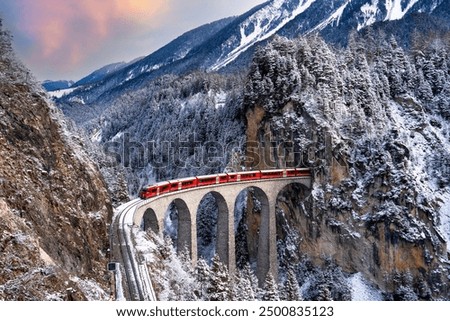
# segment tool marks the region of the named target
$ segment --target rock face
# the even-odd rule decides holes
[[[445,93],[449,83],[447,46],[443,43],[435,47],[422,44],[421,51],[409,54],[400,49],[393,40],[374,43],[354,40],[348,50],[337,52],[319,39],[314,37],[295,41],[278,39],[256,54],[246,89],[247,127],[247,167],[260,168],[306,166],[312,168],[314,175],[313,189],[308,192],[293,185],[280,195],[277,215],[280,265],[301,261],[304,256],[319,266],[332,259],[346,274],[360,272],[384,292],[386,299],[415,299],[448,298],[448,243],[450,235],[448,228],[448,173],[445,169],[448,156],[448,99]]]
[[[0,29],[0,217],[0,299],[28,300],[104,298],[108,283],[105,267],[107,260],[108,241],[107,224],[111,219],[112,209],[105,185],[97,168],[88,158],[81,145],[67,130],[63,119],[55,107],[50,104],[43,90],[33,83],[29,74],[15,58],[10,47],[9,35]],[[89,295],[87,290],[96,284],[100,286],[96,295]]]

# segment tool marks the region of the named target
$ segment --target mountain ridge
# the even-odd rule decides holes
[[[70,105],[71,99],[89,104],[104,100],[109,100],[108,95],[139,87],[146,82],[168,73],[179,75],[196,70],[219,72],[235,71],[247,66],[256,47],[264,44],[276,34],[289,38],[294,38],[300,35],[318,32],[329,42],[341,45],[347,43],[350,30],[361,30],[370,25],[402,20],[417,12],[429,16],[435,9],[443,10],[447,9],[448,0],[435,0],[431,2],[422,0],[413,0],[407,1],[393,0],[338,0],[331,2],[323,0],[272,0],[264,3],[239,16],[221,19],[188,31],[153,53],[110,74],[87,87],[80,87],[60,100],[65,104]]]

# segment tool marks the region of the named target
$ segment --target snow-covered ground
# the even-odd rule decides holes
[[[122,284],[122,273],[120,267],[118,266],[115,272],[115,277],[116,297],[116,301],[124,301],[126,300],[124,294],[124,292]]]
[[[71,88],[59,90],[52,91],[48,92],[51,97],[56,98],[60,98],[65,95],[72,93],[77,87],[73,88]]]
[[[385,5],[387,10],[387,14],[385,20],[398,20],[403,18],[403,17],[412,7],[419,0],[410,0],[406,7],[402,10],[402,4],[406,1],[402,0],[386,0],[386,4]]]
[[[368,284],[361,273],[355,273],[348,279],[349,285],[351,289],[352,301],[382,301],[383,299],[381,292]]]
[[[89,301],[103,301],[108,300],[110,299],[110,295],[103,290],[95,281],[86,279],[82,279],[78,277],[73,277],[72,276],[71,281],[75,282]]]

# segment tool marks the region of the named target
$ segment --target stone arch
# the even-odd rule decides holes
[[[280,186],[277,192],[275,203],[276,233],[277,257],[278,267],[281,273],[286,272],[287,266],[299,260],[301,255],[301,248],[302,241],[308,233],[313,231],[318,228],[307,218],[312,217],[312,205],[310,201],[311,189],[302,183],[296,182],[290,182]],[[306,224],[307,220],[310,223]]]
[[[216,191],[211,191],[202,196],[199,206],[200,207],[206,199],[210,202],[211,198],[214,199],[217,210],[217,214],[215,218],[211,218],[214,224],[208,228],[213,229],[212,233],[214,234],[213,244],[210,244],[215,247],[215,251],[219,256],[222,262],[228,266],[230,261],[229,252],[231,242],[230,241],[230,235],[233,234],[229,232],[230,221],[229,223],[230,218],[228,206],[227,202],[224,196],[220,193]],[[200,230],[203,226],[199,216],[199,207],[197,210],[197,233],[203,232],[205,231]],[[200,244],[199,239],[197,239],[198,244]]]
[[[252,217],[247,217],[248,231],[247,230],[248,235],[247,246],[249,246],[249,256],[251,263],[256,263],[256,273],[256,274],[261,285],[264,280],[266,275],[270,268],[271,251],[270,250],[270,240],[271,236],[270,227],[270,207],[269,198],[265,191],[258,187],[250,186],[241,190],[235,201],[235,211],[238,200],[241,194],[248,190],[254,197],[256,201],[251,200],[247,200],[247,205],[257,210],[252,210],[253,213],[246,213]],[[254,246],[253,242],[257,242],[256,247]],[[256,255],[252,252],[256,249]],[[257,262],[252,262],[255,258]],[[236,223],[236,226],[239,230],[239,227]],[[254,215],[254,213],[259,213],[259,214]]]
[[[187,248],[192,257],[192,221],[191,214],[189,208],[187,204],[184,200],[180,198],[175,198],[169,206],[169,210],[172,203],[175,207],[177,212],[177,241],[176,243],[178,252],[182,251]]]
[[[160,230],[160,228],[158,220],[155,211],[151,208],[147,208],[144,213],[142,219],[142,227],[144,231],[151,229],[155,234],[159,234]]]
[[[290,181],[292,182],[287,182],[279,187],[278,191],[277,192],[277,200],[280,196],[280,194],[282,194],[285,190],[289,188],[294,187],[298,190],[302,191],[302,194],[299,196],[305,199],[309,198],[311,195],[311,188],[304,184],[300,182],[294,182]]]

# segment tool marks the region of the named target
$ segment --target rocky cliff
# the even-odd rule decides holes
[[[111,218],[112,208],[103,180],[96,166],[89,160],[81,142],[68,131],[61,115],[49,101],[44,92],[33,80],[31,75],[17,60],[11,50],[9,34],[1,30],[0,20],[0,247],[0,300],[56,300],[79,299],[108,299],[108,279],[105,269],[109,247],[107,225]]]
[[[450,236],[448,225],[449,175],[448,169],[449,143],[448,92],[449,76],[448,43],[435,39],[424,40],[411,52],[406,52],[397,46],[394,39],[352,40],[347,50],[332,49],[317,37],[292,41],[279,38],[255,55],[246,91],[247,151],[247,167],[260,168],[303,166],[312,167],[314,182],[312,190],[306,191],[300,186],[293,185],[280,194],[277,213],[278,253],[282,269],[296,261],[300,266],[305,259],[317,266],[322,266],[332,261],[347,274],[360,272],[383,292],[386,299],[419,299],[448,298],[449,279],[447,242]]]

